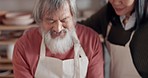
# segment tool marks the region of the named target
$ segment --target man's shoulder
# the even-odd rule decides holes
[[[97,35],[98,33],[88,26],[80,24],[77,24],[76,27],[76,31],[79,32],[87,34],[90,33],[88,34],[93,34]]]
[[[37,27],[34,27],[30,28],[24,31],[23,35],[17,40],[23,42],[29,41],[32,41],[33,39],[37,39],[39,35],[39,28]]]
[[[77,26],[76,26],[76,33],[77,33],[77,35],[80,40],[81,41],[83,42],[83,41],[86,41],[87,42],[90,41],[91,42],[96,40],[100,42],[99,34],[97,32],[92,29],[91,28],[84,25],[81,25],[81,24],[77,24]],[[84,43],[85,43],[85,42]]]
[[[36,33],[39,31],[39,27],[32,27],[30,28],[26,30],[25,30],[23,35],[26,35]]]

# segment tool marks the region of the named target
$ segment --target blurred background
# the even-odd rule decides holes
[[[36,0],[0,0],[0,11],[32,11],[34,4]],[[107,0],[76,0],[79,12],[80,12],[80,13],[82,17],[84,13],[84,17],[90,15],[99,9],[105,4]]]
[[[35,1],[37,0],[0,0],[0,78],[14,78],[13,71],[12,63],[11,63],[13,51],[14,45],[17,39],[21,36],[22,36],[23,32],[27,29],[31,27],[36,26],[34,21],[32,17],[31,18],[31,14]],[[107,0],[76,0],[79,14],[78,15],[78,21],[83,20],[89,17],[97,11],[105,4],[106,4]]]

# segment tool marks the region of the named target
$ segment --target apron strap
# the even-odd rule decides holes
[[[106,42],[108,37],[108,36],[112,26],[112,23],[110,21],[107,27],[107,30],[105,38]],[[130,39],[126,45],[127,45],[131,44],[129,43],[132,39],[133,35],[134,35],[135,31],[133,31],[130,37]]]
[[[79,71],[81,71],[80,66],[80,58],[79,60],[80,56],[87,59],[88,61],[88,59],[81,45],[77,36],[76,32],[74,32],[73,35],[72,40],[73,38],[74,44],[74,49],[75,53],[74,58],[74,69],[75,73],[74,74],[74,78],[81,78],[81,75],[80,77],[81,72]]]
[[[74,32],[72,38],[74,42],[74,53],[75,51],[74,58],[74,72],[75,70],[74,74],[74,78],[80,78],[80,63],[79,56],[80,44],[78,38],[76,34],[76,32]]]
[[[135,32],[136,31],[133,31],[130,37],[130,39],[126,45],[129,46],[130,43],[132,39]]]
[[[107,30],[105,38],[106,41],[107,39],[112,26],[112,23],[110,21],[107,27]]]
[[[46,56],[46,52],[45,41],[45,37],[44,39],[45,34],[43,33],[42,33],[42,39],[40,49],[40,58],[44,58]]]

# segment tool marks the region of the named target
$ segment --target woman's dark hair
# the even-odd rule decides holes
[[[135,6],[136,13],[137,19],[137,24],[140,25],[138,24],[142,24],[146,23],[146,22],[148,18],[148,0],[134,0],[136,1]]]

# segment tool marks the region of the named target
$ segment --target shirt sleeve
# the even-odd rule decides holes
[[[30,70],[29,66],[26,60],[25,59],[25,53],[24,55],[25,51],[24,47],[21,41],[19,40],[18,40],[15,45],[13,53],[13,58],[12,63],[13,61],[13,66],[14,74],[15,78],[33,78],[33,77]]]
[[[100,41],[99,35],[98,34],[94,37],[92,37],[92,41],[91,45],[93,50],[92,51],[91,57],[90,58],[89,65],[88,69],[87,78],[104,78],[104,63],[103,56],[102,45]]]

